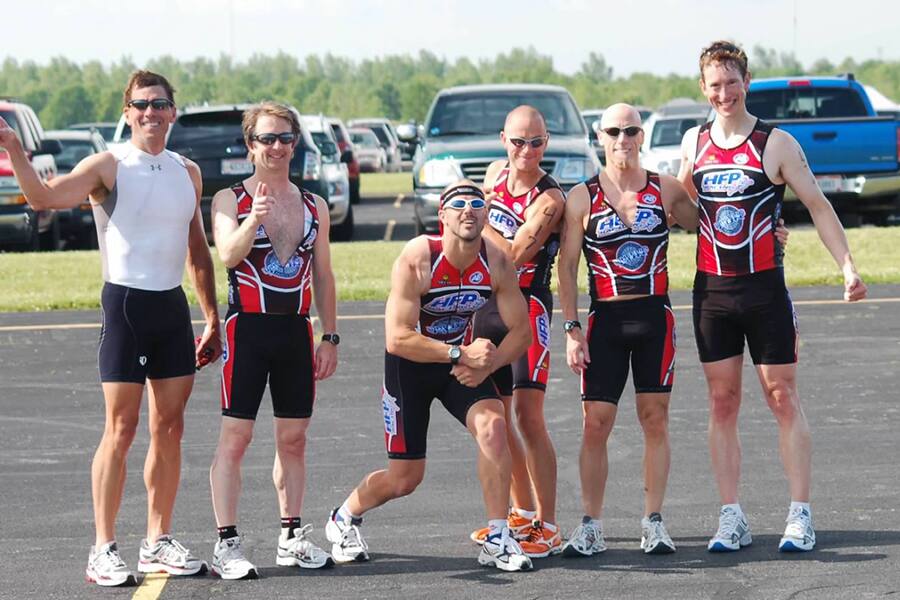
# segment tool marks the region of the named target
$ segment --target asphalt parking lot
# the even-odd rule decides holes
[[[664,515],[679,552],[673,555],[647,557],[638,550],[642,484],[640,477],[641,443],[629,385],[610,446],[611,471],[604,517],[609,552],[592,559],[544,558],[532,573],[510,574],[478,567],[468,533],[485,520],[474,466],[475,450],[466,432],[437,405],[433,406],[427,477],[417,492],[368,514],[363,528],[374,560],[369,563],[340,566],[323,573],[274,567],[274,544],[278,531],[277,506],[271,482],[272,446],[271,406],[264,400],[254,442],[245,461],[240,523],[249,557],[262,569],[260,581],[224,582],[211,576],[149,581],[140,589],[99,589],[83,582],[83,572],[93,534],[89,484],[90,462],[102,429],[103,407],[96,372],[97,312],[0,314],[0,533],[4,546],[0,598],[250,598],[561,598],[874,598],[900,593],[900,515],[897,508],[900,345],[900,286],[874,286],[869,302],[856,305],[841,304],[837,288],[807,288],[794,291],[802,334],[800,386],[815,445],[813,511],[820,544],[812,554],[780,555],[776,550],[789,500],[777,452],[777,432],[749,366],[744,369],[745,401],[741,418],[744,464],[742,502],[754,534],[754,545],[736,554],[708,555],[704,547],[715,528],[718,500],[708,467],[705,387],[695,351],[686,293],[673,294],[678,326],[678,369],[671,410],[672,468]],[[308,445],[308,479],[303,518],[316,527],[314,537],[324,546],[323,524],[330,508],[340,502],[367,471],[385,464],[380,399],[383,338],[382,304],[356,303],[340,306],[340,368],[334,377],[320,384]],[[218,431],[217,373],[209,368],[199,375],[187,412],[182,479],[173,533],[198,554],[209,560],[215,536],[207,473]],[[577,380],[563,365],[561,319],[555,315],[553,367],[545,411],[559,458],[559,522],[569,532],[580,518],[577,458],[581,422]],[[135,442],[117,531],[123,557],[134,567],[145,522],[145,499],[141,471],[148,438],[144,429]]]

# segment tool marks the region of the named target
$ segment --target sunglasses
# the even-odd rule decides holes
[[[547,137],[543,136],[540,136],[528,139],[516,137],[506,138],[517,148],[522,148],[526,145],[528,145],[532,148],[539,148],[543,146],[547,140]]]
[[[132,100],[127,103],[128,107],[132,107],[140,111],[145,111],[149,106],[156,110],[165,110],[174,106],[174,103],[168,99],[164,98],[157,98],[149,100],[143,99]]]
[[[468,204],[473,210],[479,210],[485,208],[486,204],[486,200],[479,198],[473,198],[468,200],[460,198],[454,198],[444,203],[443,208],[448,208],[458,210],[464,210]]]
[[[641,127],[637,126],[629,126],[624,128],[612,127],[606,128],[601,130],[609,136],[613,138],[618,138],[620,133],[624,133],[628,137],[633,137],[642,131],[643,131]]]
[[[284,145],[292,144],[297,138],[296,134],[292,132],[285,132],[281,133],[270,133],[256,134],[250,137],[251,141],[257,141],[262,144],[268,146],[273,145],[276,141],[280,141]]]

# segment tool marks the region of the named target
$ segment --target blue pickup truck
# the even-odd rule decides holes
[[[891,215],[900,212],[900,165],[897,160],[900,149],[900,122],[890,116],[878,116],[861,84],[850,75],[835,77],[801,77],[762,79],[751,81],[747,102],[748,111],[790,133],[800,144],[823,192],[832,203],[844,224],[857,224],[864,218],[876,223],[885,223]],[[796,199],[788,190],[786,200]],[[792,209],[790,202],[784,208]]]

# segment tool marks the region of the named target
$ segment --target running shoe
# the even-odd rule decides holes
[[[527,571],[532,569],[531,559],[525,555],[520,545],[510,534],[508,527],[504,527],[499,531],[489,534],[481,548],[478,558],[479,565],[492,566],[504,571],[514,572],[519,571]]]
[[[507,519],[507,524],[513,537],[518,541],[522,541],[526,536],[524,532],[531,527],[532,521],[531,519],[524,517],[511,510]],[[486,527],[473,531],[470,535],[470,539],[479,545],[483,544],[490,531],[490,527]]]
[[[256,568],[244,555],[241,544],[241,539],[238,535],[227,539],[217,541],[214,548],[211,570],[225,580],[258,579],[258,572]]]
[[[118,551],[116,542],[112,541],[97,548],[91,546],[88,565],[85,572],[86,580],[101,586],[136,586],[136,579],[134,574],[125,564]]]
[[[332,556],[335,562],[341,563],[354,562],[369,561],[368,547],[361,534],[359,528],[362,522],[362,518],[353,518],[349,524],[336,520],[338,508],[334,508],[325,526],[326,537],[332,544]]]
[[[539,520],[534,520],[529,528],[524,531],[526,538],[519,542],[525,555],[531,558],[543,558],[552,555],[559,554],[562,550],[562,541],[560,532],[558,528],[554,531],[550,528],[545,526],[545,523]]]
[[[590,556],[604,552],[608,549],[607,548],[602,531],[598,524],[589,517],[584,517],[581,524],[573,531],[571,535],[562,548],[562,554],[566,557],[573,557]]]
[[[779,543],[779,551],[784,552],[802,552],[811,551],[814,547],[816,542],[816,538],[812,523],[810,512],[806,508],[796,507],[790,511],[786,520],[787,524],[784,534]]]
[[[311,569],[327,568],[333,566],[334,562],[331,557],[320,548],[312,543],[309,538],[312,531],[312,525],[308,524],[300,528],[293,529],[293,537],[287,538],[284,533],[279,536],[277,548],[276,563],[281,566],[298,566],[302,568]]]
[[[207,566],[205,562],[193,556],[190,551],[170,535],[163,535],[151,546],[146,539],[142,541],[139,556],[138,572],[149,573],[165,572],[173,576],[188,575],[193,575],[206,570]]]
[[[722,507],[720,512],[718,529],[715,535],[708,543],[708,552],[725,552],[736,551],[743,547],[752,544],[752,539],[748,523],[744,515],[728,507]]]
[[[649,517],[642,518],[641,525],[642,529],[641,548],[645,554],[667,554],[674,553],[676,548],[663,523],[660,513],[652,513]]]

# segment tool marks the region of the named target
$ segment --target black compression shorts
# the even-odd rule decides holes
[[[670,393],[674,380],[675,358],[675,318],[667,296],[654,295],[630,300],[593,302],[589,316],[587,337],[590,362],[582,374],[581,388],[583,400],[618,403],[627,381],[630,361],[636,393]]]

